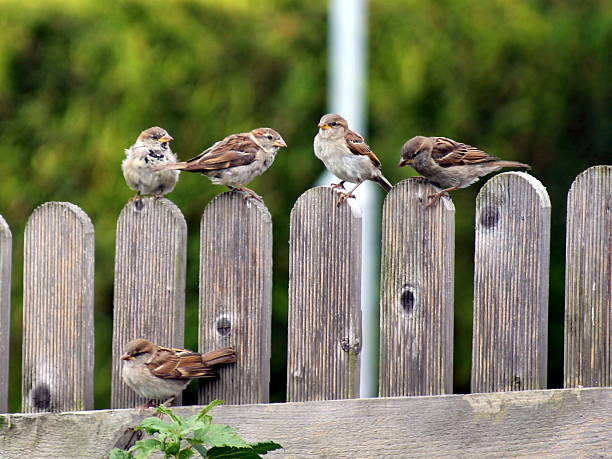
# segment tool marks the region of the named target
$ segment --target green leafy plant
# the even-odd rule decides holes
[[[215,400],[205,407],[197,414],[186,419],[174,414],[172,410],[162,405],[157,408],[158,412],[169,417],[168,423],[159,417],[150,417],[143,420],[136,430],[141,430],[154,437],[137,441],[129,450],[113,449],[110,454],[110,459],[144,459],[156,452],[161,452],[168,458],[187,459],[198,453],[203,458],[218,458],[253,459],[260,458],[262,454],[281,448],[281,445],[271,441],[266,442],[248,443],[240,437],[232,426],[212,423],[212,417],[207,413],[223,401]]]

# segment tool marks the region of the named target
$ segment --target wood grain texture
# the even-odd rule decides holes
[[[187,229],[185,220],[179,209],[168,199],[144,198],[139,202],[128,202],[121,212],[117,224],[115,268],[114,311],[113,341],[112,345],[113,363],[111,406],[115,408],[132,407],[142,404],[146,401],[134,393],[121,379],[121,356],[128,341],[138,338],[145,338],[163,346],[182,347],[184,338],[184,323],[186,248]]]
[[[427,208],[428,196],[436,193],[437,189],[422,178],[411,178],[396,185],[386,198],[383,209],[382,234],[381,278],[380,366],[379,391],[381,396],[428,395],[452,393],[454,250],[454,206],[450,198],[441,199],[438,204]]]
[[[493,177],[481,190],[476,201],[476,222],[473,342],[471,392],[483,392],[535,389],[546,388],[549,248],[550,236],[550,201],[545,188],[537,179],[523,172],[506,172]]]
[[[82,410],[93,408],[94,330],[93,319],[94,253],[94,228],[88,216],[77,206],[64,202],[48,202],[36,208],[28,220],[25,231],[24,254],[24,269],[22,387],[22,411],[29,412]]]
[[[360,354],[362,341],[360,292],[361,288],[361,213],[354,202],[337,205],[339,194],[328,187],[317,187],[303,193],[292,208],[290,220],[289,263],[288,356],[287,379],[287,400],[292,401],[319,400],[353,398],[359,396]]]
[[[10,303],[11,281],[12,245],[12,235],[9,226],[0,214],[0,413],[6,412],[8,408],[9,362],[10,328]]]
[[[534,458],[585,458],[608,457],[612,448],[612,388],[591,388],[482,394],[346,400],[238,406],[221,406],[212,410],[213,422],[231,424],[248,441],[274,440],[285,448],[265,457],[308,458],[445,458],[454,457],[477,458],[517,457]],[[126,428],[136,425],[146,414],[139,416],[136,410],[115,410],[56,414],[0,415],[0,449],[3,459],[85,457],[90,458],[105,457]],[[189,416],[198,412],[198,406],[178,407],[175,412],[182,416]]]
[[[567,212],[565,308],[565,348],[564,387],[591,386],[612,386],[612,166],[596,166],[588,169],[578,176],[571,187],[568,197]]]
[[[272,218],[264,204],[253,199],[244,200],[244,194],[237,192],[228,192],[215,197],[204,210],[201,221],[200,258],[200,307],[199,344],[201,352],[231,345],[237,352],[237,362],[219,369],[220,379],[211,381],[200,381],[199,402],[205,404],[218,398],[229,404],[266,403],[269,399],[272,297]]]

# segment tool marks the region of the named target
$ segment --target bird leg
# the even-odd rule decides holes
[[[136,195],[130,198],[129,198],[128,202],[137,201],[141,200],[141,195],[139,190]]]
[[[352,193],[364,182],[359,182],[353,189],[345,193],[344,192],[340,192],[340,197],[338,201],[337,206],[340,206],[342,203],[350,198],[356,198],[354,194]]]
[[[263,200],[261,196],[260,196],[252,190],[246,187],[242,186],[237,187],[229,186],[230,190],[235,191],[239,191],[245,193],[243,197],[246,200],[250,197],[258,201],[263,202]]]
[[[330,188],[335,189],[345,189],[344,186],[345,181],[343,180],[336,184],[332,183],[330,186]]]
[[[448,192],[451,191],[456,190],[459,188],[455,186],[441,190],[440,192],[439,192],[433,195],[429,195],[428,197],[430,200],[426,206],[427,207],[429,207],[433,205],[439,201],[442,196],[449,196]]]
[[[164,402],[161,404],[163,405],[167,407],[168,407],[172,406],[174,401],[175,401],[176,396],[172,396],[172,397],[168,399]]]

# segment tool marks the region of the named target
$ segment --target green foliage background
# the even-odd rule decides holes
[[[1,0],[0,13],[0,212],[12,227],[14,242],[10,410],[20,410],[20,373],[23,228],[33,208],[48,200],[72,201],[88,213],[96,228],[96,409],[110,405],[110,353],[115,223],[122,207],[132,194],[125,184],[119,168],[124,152],[143,128],[162,125],[176,138],[172,148],[185,160],[229,133],[266,125],[279,130],[289,145],[262,179],[253,182],[253,188],[264,197],[274,219],[274,291],[272,400],[284,398],[289,211],[297,197],[311,185],[323,168],[311,150],[318,119],[326,110],[326,3],[291,0],[184,0],[44,0],[36,2]],[[399,148],[406,139],[416,134],[449,136],[478,146],[500,156],[533,164],[532,173],[547,186],[552,202],[549,387],[561,386],[562,360],[565,196],[574,177],[590,165],[610,163],[612,112],[612,9],[603,1],[493,0],[487,3],[464,0],[371,0],[369,30],[368,141],[381,158],[386,175],[394,183],[410,173],[396,168]],[[456,210],[455,392],[469,392],[474,200],[480,184],[453,194]],[[205,178],[184,173],[171,199],[182,209],[188,223],[187,325],[197,321],[198,222],[204,205],[224,188],[211,185]],[[186,329],[186,347],[197,348],[196,329]]]

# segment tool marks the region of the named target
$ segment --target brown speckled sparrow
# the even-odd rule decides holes
[[[434,204],[444,195],[448,195],[448,191],[464,188],[478,181],[480,177],[505,167],[531,168],[530,166],[519,162],[502,160],[476,148],[444,137],[432,137],[416,136],[406,142],[401,149],[401,160],[398,167],[410,165],[423,176],[436,185],[445,189],[429,197],[428,207]]]
[[[325,114],[318,123],[319,131],[314,140],[314,153],[325,165],[329,171],[341,180],[338,184],[332,184],[332,188],[344,189],[344,182],[356,183],[355,187],[347,193],[341,191],[338,205],[349,198],[354,198],[353,191],[366,180],[376,181],[387,193],[393,187],[382,174],[380,161],[365,141],[361,135],[349,129],[347,121],[338,114]]]
[[[141,132],[136,141],[130,148],[125,150],[126,158],[122,163],[122,169],[126,182],[131,189],[137,191],[137,195],[131,199],[139,199],[141,195],[153,195],[158,198],[172,191],[178,180],[179,172],[172,170],[158,170],[157,166],[170,163],[176,163],[177,158],[170,148],[169,144],[173,139],[165,130],[159,127],[153,127]]]
[[[269,128],[258,128],[246,133],[233,134],[216,143],[199,155],[187,161],[159,167],[163,169],[176,169],[205,175],[215,184],[227,185],[232,190],[245,192],[245,198],[252,197],[260,201],[261,197],[252,190],[243,186],[267,170],[273,162],[279,148],[288,146],[278,132]]]
[[[177,349],[158,346],[145,339],[136,339],[126,344],[125,353],[120,357],[123,361],[122,376],[125,383],[135,392],[148,400],[147,407],[155,400],[165,400],[164,404],[169,406],[178,394],[186,388],[192,378],[214,378],[218,377],[216,366],[236,362],[235,351],[229,347],[216,350],[202,354],[183,349]]]

